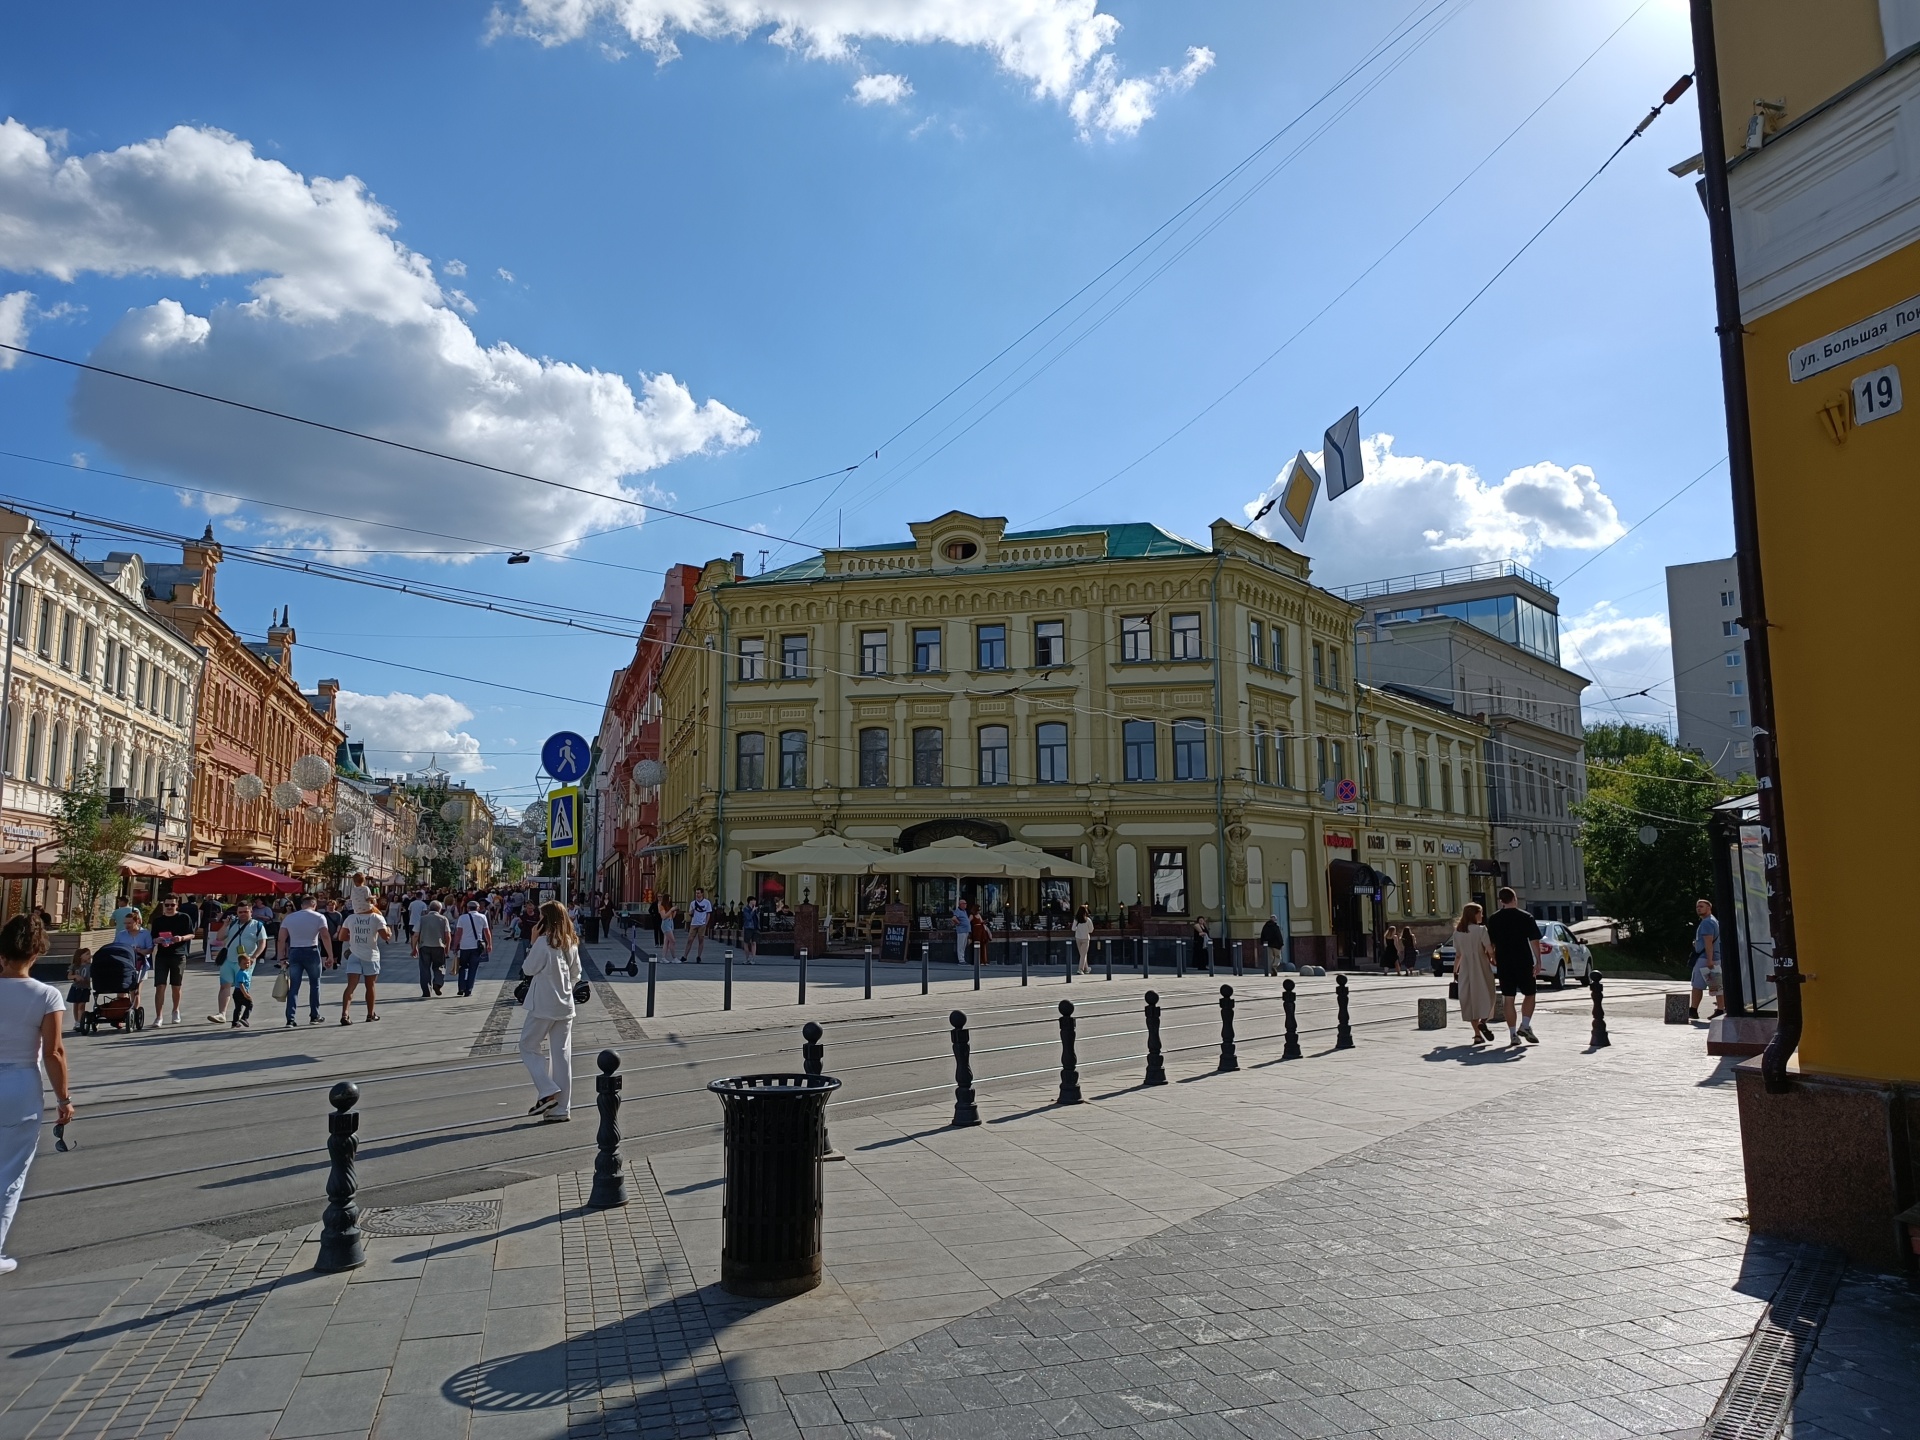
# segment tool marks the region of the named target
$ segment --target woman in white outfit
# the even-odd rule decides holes
[[[1089,907],[1083,903],[1077,908],[1072,925],[1072,933],[1077,959],[1077,967],[1080,974],[1090,974],[1089,957],[1093,928]]]
[[[18,1263],[4,1255],[5,1243],[37,1148],[44,1102],[40,1068],[43,1061],[58,1104],[56,1119],[62,1125],[74,1119],[62,1033],[65,1002],[60,990],[30,977],[32,963],[48,948],[45,933],[38,919],[21,914],[0,927],[0,1275],[13,1271]]]
[[[574,988],[582,976],[577,933],[565,907],[554,900],[541,906],[536,932],[521,966],[528,983],[519,1050],[536,1088],[536,1100],[528,1113],[551,1123],[570,1119],[572,1028],[575,1013]]]

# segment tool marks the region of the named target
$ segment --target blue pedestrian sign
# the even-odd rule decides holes
[[[571,784],[583,778],[587,771],[591,757],[588,744],[579,734],[563,731],[552,735],[543,743],[542,764],[547,774],[562,784]]]
[[[547,796],[548,818],[546,852],[549,857],[577,856],[579,852],[579,812],[580,792],[577,786],[553,789]]]

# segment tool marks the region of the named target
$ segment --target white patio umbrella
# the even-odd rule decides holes
[[[754,868],[787,873],[838,875],[863,875],[869,873],[877,862],[891,858],[892,853],[833,833],[812,838],[787,849],[753,857],[751,863]]]
[[[1010,840],[990,847],[990,852],[1034,867],[1041,877],[1092,879],[1096,873],[1091,867],[1050,853],[1022,841]]]
[[[1040,878],[1041,870],[1023,857],[999,852],[998,847],[989,847],[959,836],[951,836],[915,850],[888,855],[873,868],[876,874],[950,875],[954,878],[957,895],[961,878]],[[1005,908],[1007,943],[1010,947],[1012,907],[1009,903]]]

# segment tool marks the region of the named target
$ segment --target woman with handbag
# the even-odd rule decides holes
[[[526,985],[525,1012],[518,1049],[536,1088],[536,1099],[528,1113],[550,1123],[570,1120],[572,1031],[577,999],[585,999],[578,936],[566,907],[552,900],[540,907],[534,937],[522,965]]]

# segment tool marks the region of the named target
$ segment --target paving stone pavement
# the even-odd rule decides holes
[[[1314,1440],[1327,1436],[1454,1440],[1475,1436],[1697,1436],[1793,1252],[1746,1234],[1738,1146],[1724,1072],[1704,1083],[1671,1064],[1616,1054],[1604,1069],[1554,1080],[1402,1134],[1169,1229],[857,1364],[740,1385],[753,1440],[959,1440],[963,1437],[1141,1436],[1143,1440]],[[1838,1371],[1819,1375],[1825,1389],[1844,1383]]]

